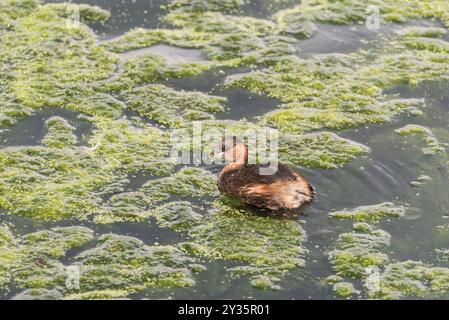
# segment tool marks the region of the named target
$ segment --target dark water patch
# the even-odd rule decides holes
[[[249,121],[254,121],[258,117],[266,113],[275,109],[280,103],[280,101],[251,93],[247,90],[241,89],[230,89],[217,92],[216,94],[227,97],[228,101],[225,112],[216,115],[216,119],[238,120],[245,119]]]
[[[272,15],[277,12],[281,10],[293,7],[299,4],[297,0],[282,0],[278,1],[268,0],[246,0],[241,8],[239,14],[246,16],[250,16],[263,19],[271,19]]]
[[[236,74],[244,73],[250,71],[250,69],[245,67],[238,67],[240,68],[224,69],[214,69],[204,72],[199,75],[190,77],[186,77],[179,79],[171,79],[161,83],[177,89],[192,91],[199,91],[208,93],[213,94],[222,90],[222,86],[226,78],[231,75]]]
[[[121,0],[117,1],[103,0],[75,0],[71,3],[80,3],[95,5],[99,6],[111,12],[111,18],[107,21],[103,23],[97,23],[89,25],[102,40],[109,39],[120,35],[133,28],[141,27],[144,28],[155,28],[163,26],[158,18],[165,12],[160,6],[171,2],[167,0]],[[57,3],[68,2],[65,0],[50,0],[44,2],[51,3]]]
[[[19,121],[14,125],[10,127],[6,127],[3,131],[0,131],[0,147],[23,146],[33,146],[40,145],[41,141],[47,132],[45,121],[54,116],[58,116],[67,120],[75,128],[74,133],[77,137],[80,145],[87,145],[88,139],[92,132],[93,128],[92,124],[89,122],[79,118],[80,113],[66,109],[60,108],[50,107],[38,110],[33,115]]]
[[[369,42],[377,38],[383,32],[380,30],[370,30],[363,25],[345,26],[327,25],[323,24],[319,26],[315,35],[309,39],[302,40],[297,42],[296,46],[300,51],[299,55],[306,57],[313,54],[340,53],[348,53],[357,51],[357,50],[369,47]]]
[[[166,63],[170,65],[178,65],[186,63],[198,63],[207,61],[204,56],[201,50],[195,49],[191,49],[179,48],[162,44],[160,44],[144,48],[130,51],[120,54],[121,61],[124,61],[141,56],[147,55],[149,54],[153,55],[157,55],[163,57]]]

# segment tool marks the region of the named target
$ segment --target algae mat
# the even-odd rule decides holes
[[[375,0],[369,10],[364,1],[181,0],[171,1],[91,1],[87,4],[25,0],[0,0],[0,294],[3,299],[220,298],[360,298],[392,299],[411,298],[449,298],[447,146],[448,142],[449,3],[442,0]],[[318,190],[318,198],[301,217],[270,217],[219,194],[216,184],[219,165],[180,166],[170,161],[171,135],[177,129],[188,134],[197,120],[206,128],[236,132],[267,127],[279,130],[279,158],[302,171]],[[377,19],[378,28],[368,28],[367,19]]]

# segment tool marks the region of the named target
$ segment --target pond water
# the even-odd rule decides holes
[[[352,230],[354,220],[329,218],[332,212],[389,202],[406,209],[403,217],[384,217],[372,227],[386,231],[391,237],[390,243],[381,253],[388,256],[389,262],[379,267],[382,276],[391,264],[410,260],[422,262],[427,268],[419,284],[413,283],[422,293],[415,295],[402,292],[397,298],[436,297],[449,298],[449,285],[428,289],[433,279],[426,272],[432,268],[449,268],[449,259],[443,255],[449,248],[449,203],[448,160],[445,152],[430,155],[423,153],[426,143],[421,135],[402,136],[396,130],[410,124],[426,127],[443,147],[448,142],[449,83],[442,78],[434,81],[430,79],[415,86],[398,85],[384,89],[384,94],[395,94],[404,99],[424,99],[425,105],[422,116],[413,117],[403,114],[395,115],[391,121],[345,128],[341,130],[325,129],[340,136],[368,147],[369,151],[338,168],[328,169],[293,164],[313,185],[317,191],[316,200],[305,210],[305,215],[294,218],[294,223],[305,231],[306,236],[300,244],[303,266],[296,266],[276,275],[276,289],[259,289],[249,283],[250,276],[244,275],[235,278],[228,270],[240,265],[239,260],[202,256],[198,260],[206,269],[194,275],[195,285],[181,288],[155,285],[141,290],[129,290],[127,297],[135,299],[149,298],[220,299],[326,299],[341,298],[332,283],[324,279],[336,274],[335,264],[330,257],[341,235]],[[226,98],[223,111],[216,114],[215,119],[256,122],[264,115],[279,108],[283,102],[276,96],[237,87],[227,87],[222,84],[233,75],[250,72],[258,68],[252,65],[212,68],[196,75],[159,79],[153,82],[178,90],[193,91]],[[17,209],[9,207],[3,210],[1,221],[12,229],[16,237],[38,231],[58,227],[83,226],[93,230],[96,238],[109,233],[133,237],[141,240],[147,245],[175,245],[189,240],[188,231],[179,232],[159,226],[154,217],[137,221],[125,221],[102,224],[94,220],[70,216],[57,221],[36,218],[8,212]],[[369,50],[396,30],[405,26],[436,27],[445,28],[440,22],[417,18],[400,25],[388,24],[376,31],[368,30],[363,24],[341,25],[318,23],[316,33],[308,39],[296,39],[293,46],[297,51],[295,55],[306,60],[316,58],[323,54],[350,54],[359,50]],[[39,145],[47,133],[46,120],[54,115],[68,120],[78,141],[73,148],[91,148],[95,125],[81,117],[82,112],[51,106],[36,109],[32,114],[3,129],[0,133],[0,147],[5,150],[12,147]],[[90,24],[100,44],[120,36],[137,27],[150,29],[172,27],[159,19],[167,12],[160,8],[167,1],[137,0],[87,0],[78,2],[99,6],[111,12],[108,22]],[[149,54],[163,57],[168,65],[207,62],[207,58],[200,49],[180,48],[164,43],[126,51],[119,54],[120,63]],[[238,10],[238,15],[267,19],[280,10],[296,6],[299,1],[250,1]],[[144,184],[160,178],[152,173],[126,172],[127,181],[122,187],[122,192],[138,191]],[[343,276],[337,282],[352,283],[359,292],[348,295],[362,299],[370,297],[363,278]],[[13,282],[0,289],[0,296],[6,300],[19,296],[31,286]],[[96,245],[91,239],[81,247],[68,250],[58,261],[64,265],[72,264],[75,257]],[[147,125],[169,130],[159,124],[157,118],[146,118],[134,110],[123,110],[128,119],[137,118]],[[222,167],[201,165],[216,176]],[[229,243],[242,241],[231,232]],[[420,176],[427,176],[421,186],[415,183]],[[390,289],[396,285],[389,285],[383,277],[381,284]],[[278,238],[274,237],[275,246],[283,246]],[[120,284],[106,289],[121,290]],[[98,285],[98,290],[103,290],[103,283]],[[117,101],[127,103],[121,96]],[[449,40],[445,35],[441,41]]]

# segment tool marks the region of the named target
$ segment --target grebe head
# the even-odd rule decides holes
[[[224,138],[220,144],[215,150],[222,150],[219,153],[215,152],[211,152],[211,158],[215,160],[216,159],[221,159],[224,157],[226,163],[246,164],[248,160],[248,149],[244,142],[237,137],[233,135],[232,137]]]

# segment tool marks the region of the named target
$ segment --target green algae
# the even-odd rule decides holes
[[[191,199],[195,199],[204,203],[210,202],[214,197],[218,196],[218,192],[216,184],[216,177],[208,171],[204,169],[192,167],[186,167],[172,175],[161,179],[151,180],[142,186],[141,191],[148,195],[146,201],[150,204],[157,204],[175,197],[179,198],[182,197]]]
[[[176,201],[174,202],[170,202],[159,207],[154,210],[151,216],[155,217],[161,227],[169,228],[178,231],[183,231],[188,230],[194,226],[198,225],[201,221],[203,217],[202,215],[194,211],[189,202],[185,201]]]
[[[270,218],[250,214],[243,208],[233,207],[219,201],[215,206],[215,212],[202,223],[192,229],[190,235],[194,240],[192,244],[183,246],[189,251],[209,258],[231,260],[246,263],[242,266],[234,267],[229,269],[232,273],[249,275],[252,279],[251,284],[258,288],[269,289],[276,289],[280,287],[276,284],[287,272],[304,265],[303,257],[305,250],[301,245],[305,237],[305,233],[297,221]]]
[[[422,135],[423,139],[427,146],[424,148],[422,150],[425,155],[433,155],[446,152],[446,148],[439,141],[434,135],[432,131],[428,128],[422,126],[410,124],[403,127],[395,130],[398,134],[402,136],[417,135]]]
[[[51,117],[45,123],[48,129],[48,133],[47,134],[42,141],[43,145],[48,147],[61,148],[68,147],[77,143],[77,136],[73,133],[74,127],[69,124],[66,120],[60,117]]]
[[[116,221],[140,221],[153,217],[158,225],[187,235],[189,240],[180,247],[189,253],[210,259],[221,259],[240,262],[244,264],[227,270],[234,275],[248,275],[253,286],[263,289],[279,289],[278,283],[287,272],[304,265],[303,257],[306,251],[301,245],[305,237],[305,233],[297,221],[258,216],[250,212],[247,207],[230,203],[224,200],[217,200],[219,194],[216,185],[216,177],[204,169],[196,168],[183,168],[172,176],[148,181],[138,191],[116,194],[108,201],[101,214],[95,216],[96,222],[109,223]]]
[[[433,27],[411,27],[407,28],[404,28],[398,31],[398,35],[399,34],[405,37],[420,38],[418,37],[436,38],[441,37],[447,34],[448,30],[443,28]]]
[[[377,267],[379,268],[388,264],[389,258],[386,254],[382,252],[390,243],[390,235],[384,231],[379,229],[365,230],[358,228],[352,232],[341,234],[336,241],[333,250],[329,251],[329,256],[336,274],[345,278],[358,279],[363,279],[366,275],[366,269],[369,267]]]
[[[80,24],[79,28],[72,28],[67,25],[65,18],[60,16],[60,10],[65,6],[53,5],[44,5],[36,7],[29,15],[18,18],[14,29],[1,34],[1,49],[3,56],[3,61],[7,62],[7,71],[10,76],[8,83],[8,90],[22,106],[34,109],[49,106],[63,106],[74,98],[87,95],[94,90],[93,86],[96,81],[110,77],[114,71],[117,58],[112,55],[97,45],[93,33],[84,24]],[[89,6],[83,6],[83,12],[89,12]]]
[[[353,284],[348,282],[339,282],[335,284],[334,283],[333,290],[334,294],[339,297],[346,298],[352,297],[353,296],[359,293],[359,291],[355,289]]]
[[[421,262],[408,261],[389,264],[380,276],[380,290],[369,292],[369,296],[373,298],[392,299],[396,299],[408,297],[419,297],[424,298],[437,297],[445,293],[449,290],[449,268],[431,267]]]
[[[104,161],[92,155],[87,148],[82,147],[66,149],[37,147],[11,147],[2,149],[0,153],[0,186],[1,190],[0,207],[10,214],[15,214],[32,218],[46,220],[58,220],[72,216],[83,219],[96,210],[101,202],[101,198],[95,194],[95,190],[113,181],[114,177]]]
[[[97,128],[91,139],[92,151],[105,159],[105,160],[111,167],[129,172],[145,171],[154,175],[163,175],[168,173],[173,165],[168,158],[169,152],[169,136],[157,128],[146,125],[142,122],[122,118],[112,121],[96,121]]]
[[[424,101],[420,99],[399,99],[395,97],[387,97],[382,95],[382,89],[388,88],[405,81],[401,79],[392,79],[391,68],[398,68],[393,61],[385,60],[388,64],[383,67],[379,67],[379,62],[373,62],[371,57],[361,52],[353,55],[331,54],[304,60],[295,57],[283,58],[270,68],[243,74],[234,75],[228,78],[226,82],[227,86],[244,88],[256,93],[266,94],[285,103],[281,108],[263,116],[264,122],[284,132],[306,132],[325,128],[339,130],[390,121],[396,116],[403,113],[413,115],[423,106]]]
[[[169,6],[167,15],[163,17],[164,21],[180,29],[159,29],[153,30],[135,29],[116,39],[111,40],[105,43],[105,47],[115,52],[122,52],[145,47],[160,43],[171,45],[176,47],[201,49],[207,58],[213,62],[204,68],[220,67],[226,67],[242,65],[251,65],[257,62],[268,63],[280,56],[297,52],[293,45],[294,39],[286,36],[279,36],[276,24],[269,20],[243,16],[237,16],[223,13],[230,13],[230,8],[237,8],[241,5],[234,2],[218,3],[207,1],[184,1]],[[218,8],[224,9],[221,13]]]
[[[197,49],[205,47],[211,41],[211,36],[205,33],[195,32],[191,30],[175,29],[152,29],[136,28],[127,32],[123,35],[104,42],[102,45],[110,51],[117,53],[125,53],[132,50],[150,47],[157,44],[165,44],[177,47],[193,49]]]
[[[345,210],[331,213],[330,216],[339,219],[349,219],[362,222],[366,222],[377,223],[387,217],[391,217],[398,218],[404,216],[405,212],[405,209],[390,202],[387,202],[379,204],[370,206],[365,206],[359,207],[353,210]]]
[[[174,246],[148,246],[138,239],[131,237],[109,234],[98,237],[98,245],[79,254],[74,259],[74,266],[80,267],[80,292],[96,292],[100,290],[117,290],[131,292],[135,292],[155,287],[169,288],[174,287],[189,287],[195,284],[193,275],[198,269],[194,259],[187,256]]]
[[[35,299],[39,298],[72,299],[105,299],[125,297],[131,293],[154,287],[161,287],[166,288],[192,286],[195,282],[193,278],[194,273],[204,270],[196,262],[174,246],[149,246],[135,238],[110,234],[98,237],[94,237],[93,231],[84,227],[58,227],[25,235],[19,238],[15,238],[6,226],[1,227],[0,259],[3,263],[0,271],[2,287],[13,283],[16,287],[28,289],[20,295]],[[95,247],[85,250],[71,259],[74,263],[69,267],[78,267],[80,276],[78,288],[67,288],[68,268],[60,262],[61,258],[65,257],[70,249],[77,248],[94,241]]]
[[[81,22],[85,23],[104,22],[110,18],[110,12],[101,8],[97,6],[93,6],[85,4],[56,3],[51,3],[46,5],[46,9],[50,10],[57,13],[60,17],[69,18],[73,13],[76,9],[79,13],[79,17]]]
[[[38,0],[25,0],[21,1],[13,0],[1,0],[2,11],[0,14],[0,29],[13,27],[14,20],[27,15],[31,13],[36,8],[38,4]]]
[[[424,104],[424,99],[401,99],[394,95],[384,95],[384,90],[400,85],[416,86],[426,80],[436,81],[445,79],[448,58],[446,50],[447,44],[444,40],[414,37],[409,34],[382,39],[369,51],[360,50],[350,54],[333,54],[317,55],[311,58],[305,59],[287,55],[279,59],[272,66],[247,73],[232,75],[226,81],[226,86],[244,88],[259,94],[264,94],[280,100],[283,104],[281,108],[268,113],[262,117],[263,122],[286,132],[306,132],[326,128],[338,130],[391,121],[400,114],[419,115]],[[420,46],[423,41],[431,46]]]
[[[377,0],[367,3],[361,0],[355,1],[349,1],[343,0],[339,1],[325,0],[307,0],[301,2],[301,4],[293,8],[280,11],[274,17],[283,32],[300,37],[310,37],[315,33],[316,29],[315,23],[323,23],[341,25],[363,23],[369,18],[370,14],[367,10],[369,6],[374,6],[378,8],[380,22],[395,23],[420,18],[434,18],[439,19],[447,26],[449,26],[449,17],[447,14],[449,7],[448,3],[443,0],[403,0],[399,1],[393,0]]]
[[[43,220],[58,220],[73,216],[84,219],[93,214],[101,212],[102,200],[101,193],[114,191],[122,175],[118,170],[125,172],[145,171],[155,175],[167,174],[173,165],[168,159],[168,138],[160,130],[123,119],[114,121],[96,121],[98,128],[92,138],[92,148],[77,145],[77,139],[73,132],[74,127],[61,117],[52,117],[46,121],[48,133],[44,137],[40,146],[13,147],[3,148],[0,152],[0,187],[2,191],[0,198],[0,207],[10,213]]]
[[[226,102],[226,98],[208,95],[198,92],[177,91],[171,88],[161,85],[148,85],[140,87],[124,92],[122,95],[128,107],[138,112],[143,116],[156,121],[160,124],[170,127],[180,127],[186,122],[196,120],[204,120],[213,118],[213,114],[224,110],[222,104]]]
[[[349,140],[340,137],[334,134],[326,132],[319,132],[315,133],[302,135],[283,135],[280,143],[279,152],[282,159],[288,162],[301,165],[308,167],[315,168],[333,169],[341,166],[361,155],[366,154],[369,150],[367,147]]]
[[[123,111],[126,107],[124,103],[120,101],[108,94],[102,93],[96,93],[96,94],[70,102],[65,106],[69,109],[74,111],[79,112],[88,116],[93,116],[101,118],[105,118],[116,119],[122,115]]]
[[[14,237],[4,225],[1,230],[7,233],[8,237],[8,242],[3,242],[0,247],[0,256],[2,261],[1,276],[2,281],[0,285],[4,286],[12,282],[17,286],[21,288],[39,288],[57,284],[63,284],[64,278],[65,266],[57,260],[64,256],[70,249],[79,247],[93,239],[93,232],[89,229],[82,227],[58,227],[26,235],[18,239]]]
[[[292,38],[278,35],[279,31],[297,35],[313,33],[313,22],[343,23],[360,21],[361,11],[351,18],[346,12],[325,11],[330,17],[308,19],[309,25],[299,20],[304,31],[290,32],[286,15],[274,21],[229,15],[241,5],[238,1],[193,1],[181,0],[174,5],[166,19],[182,30],[134,30],[122,37],[99,45],[85,26],[67,33],[61,42],[70,49],[65,54],[57,42],[65,32],[66,7],[55,5],[38,6],[34,1],[26,1],[23,8],[15,7],[5,14],[18,20],[13,32],[1,33],[0,50],[6,52],[2,69],[10,78],[0,75],[0,122],[9,126],[44,106],[65,107],[91,116],[96,130],[90,141],[91,149],[77,146],[70,124],[60,117],[47,121],[48,133],[42,142],[44,146],[2,149],[0,175],[4,186],[14,186],[12,193],[0,197],[0,205],[10,213],[48,219],[74,216],[80,218],[95,212],[95,222],[138,221],[153,217],[160,226],[188,234],[192,241],[190,248],[197,254],[214,259],[238,260],[246,265],[230,271],[249,274],[253,287],[277,289],[282,276],[302,264],[304,231],[296,231],[297,222],[275,222],[252,216],[246,224],[249,212],[245,209],[234,210],[220,204],[211,217],[203,212],[217,196],[214,176],[205,171],[179,175],[150,181],[136,192],[118,193],[102,204],[98,190],[112,191],[118,172],[146,171],[155,175],[168,174],[173,165],[167,161],[168,139],[156,128],[119,118],[126,105],[108,94],[96,91],[139,92],[136,85],[178,77],[196,75],[215,67],[259,64],[271,67],[244,77],[229,78],[228,84],[242,87],[280,99],[283,107],[264,116],[261,122],[282,130],[281,151],[284,161],[311,167],[335,168],[367,152],[368,148],[326,132],[303,133],[326,129],[338,130],[388,121],[402,113],[417,114],[424,101],[383,96],[382,90],[398,84],[415,85],[425,79],[442,78],[447,70],[447,43],[438,39],[421,39],[443,35],[441,30],[417,30],[400,33],[402,39],[388,43],[393,50],[382,52],[376,60],[362,52],[351,55],[334,55],[303,61],[289,56],[295,53]],[[103,274],[97,275],[98,283],[86,284],[87,292],[70,294],[67,298],[116,298],[141,289],[165,284],[192,285],[189,273],[197,269],[192,265],[181,271],[181,280],[173,280],[170,276],[141,281],[149,272],[128,267],[137,257],[126,253],[112,262],[120,267],[106,266],[102,271],[112,270],[117,282]],[[363,266],[384,266],[386,259],[380,251],[388,236],[367,224],[354,224],[354,233],[364,236],[342,236],[334,252],[336,265],[347,259],[353,264],[349,271],[342,267],[341,275],[360,274]],[[147,55],[118,64],[118,58],[109,51],[124,52],[158,43],[201,49],[212,62],[177,65],[170,65],[163,58]],[[175,107],[172,112],[155,115],[148,99],[139,101],[134,110],[145,107],[146,116],[163,124],[176,114],[183,113],[174,126],[187,125],[189,120],[206,119],[221,109],[218,102],[212,111],[204,104],[205,112],[192,113],[182,105],[185,92],[164,89],[175,97]],[[102,249],[85,254],[87,260],[94,262],[88,272],[94,274],[94,264],[107,258],[111,247],[143,247],[132,239],[110,236],[101,239]],[[108,14],[96,8],[85,6],[81,13],[84,22],[105,20]],[[431,14],[386,13],[389,21],[403,20],[407,17],[444,17],[438,10]],[[242,247],[226,238],[228,230],[242,241]],[[364,261],[359,253],[372,243],[374,247]],[[125,284],[121,283],[120,268],[131,271]],[[18,45],[17,53],[6,47],[4,39]],[[192,194],[195,203],[179,201],[178,196],[189,201]],[[349,254],[337,253],[341,248],[349,248]],[[51,163],[54,170],[45,170],[45,162]],[[434,281],[444,287],[444,276]],[[33,37],[36,30],[49,36]],[[232,126],[253,127],[236,121]],[[4,25],[4,12],[0,16],[0,30]],[[117,77],[113,75],[118,66],[123,69]],[[201,95],[205,100],[212,101],[216,97]],[[35,285],[48,282],[37,277]],[[374,222],[378,217],[359,220]],[[220,123],[221,128],[230,127],[229,123]],[[270,244],[267,249],[262,245],[264,241]],[[342,10],[349,5],[341,2]],[[145,86],[153,90],[157,85]],[[19,164],[23,156],[25,163]]]
[[[179,78],[197,75],[210,69],[212,65],[205,63],[199,63],[169,64],[163,57],[150,54],[146,54],[125,61],[123,65],[123,71],[118,78],[113,81],[107,80],[105,85],[104,90],[120,90],[132,88],[136,85],[146,83],[174,78]]]
[[[419,261],[394,261],[385,252],[390,243],[390,235],[383,230],[377,229],[364,221],[354,224],[353,231],[349,233],[344,233],[339,236],[329,254],[330,260],[337,275],[329,277],[328,283],[334,284],[334,293],[336,284],[344,282],[344,278],[354,280],[363,281],[368,298],[383,299],[418,298],[433,298],[445,295],[449,289],[449,268],[435,267]],[[360,208],[347,212],[343,212],[344,218],[355,219],[355,214]],[[341,289],[344,297],[348,297],[353,294],[344,285]],[[372,222],[364,213],[362,221],[368,220]],[[361,208],[368,208],[370,212],[374,206]],[[388,205],[390,209],[395,207]]]
[[[218,196],[218,191],[216,185],[216,177],[206,170],[200,168],[186,167],[176,172],[170,176],[151,180],[145,183],[142,187],[135,191],[118,193],[113,195],[110,199],[103,204],[101,209],[95,216],[94,221],[98,223],[104,223],[106,224],[121,221],[143,221],[151,217],[155,217],[159,224],[163,227],[167,227],[182,231],[183,226],[189,226],[199,217],[189,205],[189,201],[196,200],[200,208],[209,204]]]

